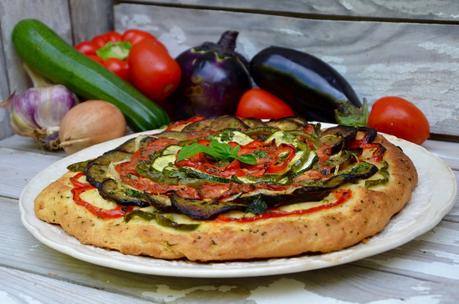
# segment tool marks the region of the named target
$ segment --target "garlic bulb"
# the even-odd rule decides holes
[[[76,96],[64,86],[60,85],[52,85],[54,86],[27,89],[23,94],[13,94],[3,103],[10,108],[10,123],[13,129],[17,134],[34,138],[47,149],[52,150],[59,149],[59,126],[62,119],[69,110],[78,103]]]
[[[0,107],[7,107],[10,111],[10,123],[16,134],[34,138],[47,150],[55,150],[60,149],[59,140],[59,129],[60,123],[66,113],[79,102],[76,95],[62,85],[53,85],[24,64],[24,69],[31,79],[34,87],[28,89],[21,94],[14,93],[6,100],[0,103]]]

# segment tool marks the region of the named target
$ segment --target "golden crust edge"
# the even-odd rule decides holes
[[[39,194],[35,202],[35,212],[38,217],[47,222],[61,225],[64,230],[78,239],[83,243],[120,251],[125,254],[149,256],[166,259],[175,259],[186,258],[193,261],[215,261],[294,256],[307,252],[329,252],[346,248],[378,233],[387,225],[393,215],[400,211],[409,200],[417,181],[416,169],[409,158],[395,146],[379,135],[377,140],[387,148],[384,159],[389,162],[390,180],[388,185],[376,187],[374,191],[353,186],[353,198],[341,206],[320,213],[259,221],[250,224],[211,222],[203,223],[196,231],[184,232],[162,227],[156,224],[139,221],[125,223],[123,219],[107,220],[99,219],[83,208],[75,204],[71,198],[71,186],[69,180],[73,173],[69,172],[51,184]]]

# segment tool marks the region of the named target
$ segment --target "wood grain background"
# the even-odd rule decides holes
[[[236,0],[128,0],[120,1],[106,0],[0,0],[0,31],[3,39],[0,45],[0,98],[5,98],[14,90],[20,92],[30,85],[11,46],[10,37],[13,26],[20,19],[30,17],[40,19],[52,27],[69,42],[77,42],[112,28],[114,20],[117,31],[136,26],[153,32],[168,46],[172,54],[176,55],[185,49],[208,40],[215,41],[224,30],[231,29],[240,31],[238,49],[249,58],[266,46],[279,45],[306,51],[320,57],[332,65],[347,78],[361,97],[365,97],[371,102],[384,95],[396,95],[404,97],[416,103],[428,117],[432,133],[447,135],[447,139],[459,140],[459,105],[456,101],[459,89],[455,84],[459,78],[459,42],[457,35],[459,28],[459,1],[453,0],[419,1],[341,0],[326,0],[322,1],[304,0],[269,1],[257,0],[248,1]],[[4,110],[0,110],[0,139],[10,134]]]
[[[293,15],[304,16],[316,18],[331,18],[331,17],[348,19],[353,17],[360,19],[397,19],[414,20],[417,22],[427,22],[431,21],[442,22],[459,22],[459,2],[454,0],[417,0],[413,1],[409,0],[402,1],[398,0],[284,0],[278,1],[272,0],[122,0],[118,2],[142,3],[146,4],[213,9],[240,11],[255,11],[263,13]]]
[[[21,62],[17,56],[11,41],[11,34],[15,25],[19,20],[27,18],[34,18],[42,21],[52,28],[69,43],[78,42],[82,40],[104,32],[111,29],[113,25],[113,2],[110,0],[35,0],[0,0],[0,7],[0,100],[4,99],[11,93],[15,91],[20,93],[32,85],[23,70]],[[7,114],[4,109],[0,109],[0,139],[8,136],[12,133],[9,127]]]
[[[433,133],[459,135],[459,105],[456,101],[459,91],[453,79],[459,79],[459,43],[457,36],[459,25],[453,24],[435,24],[342,20],[320,20],[239,12],[235,12],[133,4],[117,4],[115,8],[115,28],[121,31],[128,28],[138,27],[153,32],[167,45],[174,56],[186,49],[206,41],[216,41],[223,31],[230,29],[240,31],[238,50],[249,58],[265,47],[272,45],[277,45],[294,48],[314,54],[332,65],[347,78],[361,97],[365,97],[371,103],[381,96],[390,95],[402,96],[416,103],[428,117]]]

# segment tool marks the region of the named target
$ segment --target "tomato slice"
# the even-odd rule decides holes
[[[293,158],[295,154],[295,148],[290,145],[286,145],[282,144],[274,153],[274,161],[268,168],[266,172],[269,173],[279,173],[285,170],[290,162]]]

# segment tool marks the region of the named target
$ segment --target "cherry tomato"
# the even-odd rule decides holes
[[[239,102],[236,113],[236,116],[248,118],[269,119],[277,119],[292,116],[294,115],[294,113],[289,105],[288,105],[280,99],[268,92],[264,90],[258,88],[254,88],[244,93]]]
[[[89,41],[85,41],[76,45],[75,47],[79,52],[84,54],[87,55],[92,54],[90,55],[95,55],[96,53],[97,48],[90,42]]]
[[[381,98],[374,103],[369,116],[368,124],[379,131],[394,135],[401,138],[408,140],[417,144],[421,144],[429,137],[430,129],[429,124],[427,119],[420,109],[410,102],[402,98],[393,96],[389,96]]]
[[[181,73],[180,67],[176,61],[164,50],[164,46],[153,40],[145,39],[138,43],[131,48],[128,60],[130,69],[130,80],[136,87],[146,95],[155,101],[162,101],[172,93],[177,87],[180,81]]]
[[[129,65],[127,61],[125,61],[115,58],[110,58],[104,61],[103,60],[103,64],[107,69],[115,74],[124,80],[128,80],[129,78]]]

